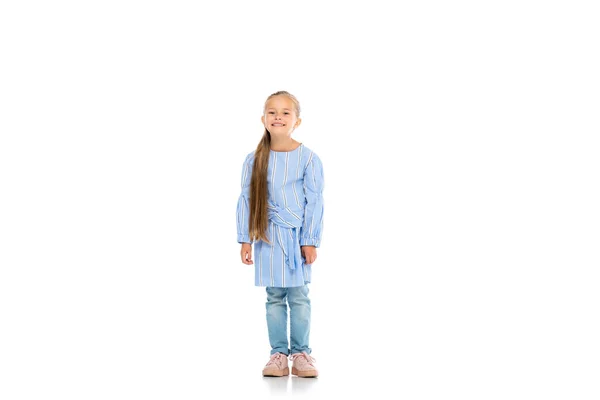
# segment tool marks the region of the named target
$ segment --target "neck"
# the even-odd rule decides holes
[[[277,137],[272,134],[270,145],[271,150],[276,151],[289,151],[293,150],[298,147],[300,143],[293,139],[289,137]]]

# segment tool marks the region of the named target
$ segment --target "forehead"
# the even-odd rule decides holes
[[[286,108],[290,110],[294,110],[294,103],[289,97],[281,95],[277,96],[275,96],[268,100],[265,105],[265,109],[273,108],[278,109],[282,109]]]

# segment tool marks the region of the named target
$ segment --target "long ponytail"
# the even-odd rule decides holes
[[[250,207],[249,234],[251,240],[261,240],[270,243],[267,237],[268,218],[267,207],[267,199],[268,195],[267,180],[268,167],[270,154],[270,145],[271,139],[270,134],[265,127],[264,133],[256,149],[255,154],[251,180],[250,193]]]

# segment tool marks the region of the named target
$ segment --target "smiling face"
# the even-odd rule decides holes
[[[261,120],[266,129],[273,135],[278,136],[290,136],[294,129],[301,124],[301,119],[297,117],[297,114],[293,100],[286,96],[282,95],[278,95],[271,98],[266,102],[265,107],[264,114],[261,118]]]

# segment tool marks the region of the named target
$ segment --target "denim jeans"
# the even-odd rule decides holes
[[[271,349],[271,355],[280,352],[287,355],[302,352],[311,353],[309,346],[309,340],[311,313],[311,303],[308,297],[309,290],[307,285],[297,287],[290,287],[286,288],[270,287],[266,288],[267,295],[266,310],[266,314],[269,338]],[[290,342],[288,342],[287,325],[288,320],[287,318],[288,304],[290,311]],[[292,343],[290,348],[288,343]]]

